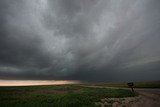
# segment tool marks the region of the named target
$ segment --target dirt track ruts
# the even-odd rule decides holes
[[[135,89],[135,91],[139,93],[139,100],[132,103],[129,103],[128,107],[160,107],[160,89]]]

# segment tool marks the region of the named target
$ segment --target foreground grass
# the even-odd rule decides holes
[[[103,98],[110,97],[123,97],[134,96],[132,92],[128,90],[120,89],[116,89],[98,88],[84,87],[76,85],[55,85],[57,86],[51,85],[53,86],[38,86],[18,87],[0,87],[0,107],[95,107],[94,102],[96,102]]]

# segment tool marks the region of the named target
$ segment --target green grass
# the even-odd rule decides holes
[[[122,89],[118,89],[98,88],[84,87],[77,85],[51,85],[49,86],[40,86],[12,87],[0,87],[0,107],[95,107],[94,102],[100,101],[100,99],[108,97],[123,97],[134,96],[134,95],[131,91]]]

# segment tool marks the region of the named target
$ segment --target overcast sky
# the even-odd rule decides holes
[[[48,79],[57,80],[72,80],[104,82],[107,81],[129,81],[152,80],[158,80],[160,77],[160,0],[0,0],[0,79],[33,79],[44,80]]]

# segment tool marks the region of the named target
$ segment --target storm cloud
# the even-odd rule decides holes
[[[160,0],[83,0],[34,0],[30,1],[26,0],[1,0],[0,3],[0,79],[36,79],[69,80],[92,81],[128,81],[151,80],[158,80],[160,76],[160,8]]]

